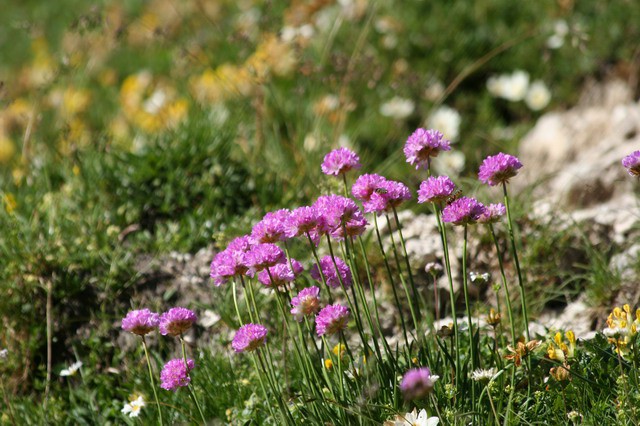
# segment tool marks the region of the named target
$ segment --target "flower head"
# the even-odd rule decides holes
[[[245,274],[248,269],[246,262],[246,253],[252,248],[251,237],[247,236],[244,236],[233,239],[225,250],[216,254],[211,264],[211,271],[210,276],[214,279],[214,283],[217,287],[227,282],[231,277]]]
[[[439,176],[437,177],[430,177],[425,181],[422,182],[418,191],[418,203],[424,203],[428,202],[439,203],[445,202],[454,192],[456,186],[448,176]]]
[[[348,308],[338,304],[325,306],[316,317],[316,331],[319,336],[326,335],[330,336],[339,332],[346,328],[349,318],[350,312]]]
[[[479,169],[478,178],[484,183],[493,186],[503,183],[508,183],[509,178],[516,176],[519,169],[523,166],[517,157],[508,154],[498,153],[498,154],[486,157]]]
[[[292,308],[291,313],[295,318],[299,322],[303,320],[304,316],[308,316],[316,314],[320,308],[319,287],[314,286],[303,289],[299,292],[297,296],[293,297],[291,301]]]
[[[475,370],[471,373],[471,377],[473,381],[480,382],[488,382],[495,376],[497,372],[495,368],[491,368],[489,369],[479,369]]]
[[[138,417],[141,411],[141,408],[145,406],[145,401],[142,396],[138,396],[138,397],[125,404],[121,411],[123,414],[127,414],[131,417]]]
[[[369,201],[372,195],[377,189],[381,188],[381,186],[387,179],[377,174],[363,174],[357,178],[353,185],[351,190],[353,197],[360,201],[364,203]]]
[[[504,356],[505,359],[513,361],[515,366],[518,367],[522,364],[522,359],[529,355],[534,350],[539,346],[541,342],[537,340],[532,340],[526,343],[518,341],[515,347],[511,346],[507,346],[508,354]]]
[[[422,399],[432,392],[436,381],[440,378],[436,375],[432,375],[430,369],[426,367],[421,367],[408,370],[405,374],[400,385],[401,390],[405,399],[408,400]]]
[[[325,233],[328,231],[323,216],[315,206],[304,206],[295,209],[292,211],[288,222],[289,234],[293,236],[299,236],[307,234],[313,238]]]
[[[408,163],[415,165],[417,169],[428,166],[430,157],[436,157],[442,151],[450,151],[450,142],[446,140],[441,132],[432,129],[426,130],[419,127],[408,139],[404,148],[404,152]]]
[[[501,203],[493,203],[486,207],[484,212],[478,219],[478,223],[487,224],[498,222],[502,216],[506,213],[506,207]]]
[[[174,307],[161,315],[159,326],[161,335],[179,336],[190,328],[197,320],[196,314],[192,311],[188,309],[180,307]]]
[[[290,231],[289,224],[291,212],[287,209],[281,209],[274,212],[267,213],[260,222],[256,223],[252,229],[251,238],[255,244],[264,243],[275,243],[279,241],[283,241],[293,236]]]
[[[625,304],[622,308],[616,306],[607,318],[607,328],[603,329],[603,334],[608,337],[610,343],[615,344],[616,350],[622,357],[626,357],[630,351],[630,345],[634,340],[640,326],[640,309],[637,309],[633,314],[629,305]]]
[[[486,209],[483,205],[473,198],[465,197],[461,197],[445,207],[442,212],[442,218],[445,223],[452,223],[455,225],[466,225],[475,223],[484,213]]]
[[[459,135],[459,131],[461,122],[461,114],[456,110],[444,105],[440,107],[431,115],[427,121],[427,125],[432,128],[436,128],[441,130],[444,136],[453,142],[456,141]]]
[[[245,261],[250,273],[258,272],[266,268],[272,267],[285,261],[285,254],[283,250],[275,244],[267,243],[257,244],[251,248],[251,250],[246,253]]]
[[[575,334],[570,330],[565,333],[566,343],[562,333],[558,332],[555,334],[553,340],[549,344],[547,351],[547,356],[551,359],[564,363],[569,359],[573,358],[575,354],[576,340]]]
[[[352,237],[360,235],[364,232],[368,223],[363,214],[354,201],[348,198],[337,195],[320,196],[313,205],[322,216],[327,229],[330,236],[338,240],[344,239],[345,235]]]
[[[352,284],[352,276],[350,268],[343,260],[338,257],[327,255],[320,260],[320,270],[317,264],[313,266],[310,273],[312,278],[318,282],[322,282],[322,275],[328,286],[335,289],[341,287],[341,281],[345,288],[349,288]],[[335,266],[333,260],[335,258]]]
[[[135,310],[128,312],[122,322],[122,328],[125,330],[138,335],[143,336],[149,333],[159,326],[159,314],[152,312],[148,309],[143,309],[141,310]]]
[[[330,151],[324,158],[321,168],[324,174],[338,176],[347,172],[353,169],[357,169],[361,167],[360,160],[357,154],[345,147]]]
[[[386,421],[382,426],[437,426],[439,423],[439,418],[434,416],[435,417],[429,417],[425,409],[421,409],[419,413],[414,407],[414,410],[405,414],[398,414],[391,420]]]
[[[637,177],[640,177],[640,149],[639,151],[635,151],[622,159],[622,165],[626,168],[629,175]]]
[[[304,269],[301,263],[295,259],[290,259],[291,266],[288,261],[263,270],[258,273],[258,280],[264,285],[270,287],[279,287],[284,285],[293,281],[302,273]],[[293,270],[291,267],[293,264]]]
[[[77,361],[69,366],[68,368],[61,370],[59,374],[60,374],[61,377],[73,376],[79,371],[83,364],[81,361]]]
[[[268,332],[266,328],[259,324],[254,324],[250,323],[243,326],[237,331],[233,339],[232,344],[233,349],[238,353],[245,352],[251,352],[265,345]]]
[[[189,372],[196,366],[192,359],[188,359],[186,365],[184,359],[180,358],[171,360],[165,364],[161,372],[161,383],[160,387],[166,390],[175,391],[179,387],[186,387],[190,382]]]

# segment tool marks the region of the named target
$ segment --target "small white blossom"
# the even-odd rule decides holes
[[[427,413],[425,409],[422,409],[418,414],[417,409],[414,408],[414,410],[403,415],[401,413],[394,418],[384,423],[384,426],[437,426],[439,423],[439,417],[428,417]]]
[[[138,398],[129,402],[125,404],[121,411],[123,414],[127,414],[131,417],[138,417],[141,411],[141,408],[145,406],[145,402],[142,396],[138,396]]]
[[[6,360],[8,357],[8,349],[5,348],[5,349],[0,350],[0,360]]]
[[[517,70],[510,74],[506,74],[489,78],[487,82],[487,87],[489,91],[493,96],[503,98],[515,102],[523,100],[526,96],[529,85],[529,74],[522,70]]]
[[[435,129],[443,133],[444,137],[448,139],[452,142],[455,142],[458,138],[461,121],[461,117],[457,110],[454,109],[447,106],[441,106],[431,115],[427,121],[428,125],[426,126],[429,128]]]
[[[415,108],[414,102],[412,100],[399,97],[396,96],[387,102],[383,103],[380,107],[380,112],[383,116],[390,117],[396,119],[402,119],[406,118],[412,114]]]
[[[484,284],[488,282],[490,277],[490,273],[482,273],[470,272],[469,275],[471,282],[478,285]]]
[[[82,366],[84,364],[80,361],[77,361],[71,365],[67,368],[60,371],[60,375],[61,377],[72,376],[76,374]]]
[[[553,27],[553,34],[547,39],[546,44],[548,48],[553,49],[557,49],[563,46],[565,41],[565,38],[569,32],[569,26],[565,20],[555,20]]]
[[[551,97],[550,92],[546,86],[542,81],[536,81],[532,83],[527,93],[525,98],[525,102],[530,109],[536,111],[540,110],[544,108],[549,104]]]
[[[472,380],[476,381],[477,382],[487,382],[491,380],[496,374],[496,370],[495,368],[492,368],[488,369],[479,369],[472,372],[471,375]]]
[[[452,176],[457,176],[464,168],[466,160],[464,153],[460,151],[447,151],[439,154],[436,162],[435,160],[433,164],[434,168],[438,174]]]

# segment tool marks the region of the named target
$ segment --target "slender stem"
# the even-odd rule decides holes
[[[3,398],[5,401],[6,406],[7,404],[10,419],[12,424],[15,425],[17,424],[16,420],[14,416],[13,406],[12,405],[11,400],[5,388],[4,384],[4,380],[0,380],[0,387],[2,390],[3,394]]]
[[[411,285],[416,306],[417,315],[418,319],[421,319],[421,313],[419,300],[419,294],[416,287],[411,267],[404,237],[402,231],[402,226],[399,219],[396,208],[393,206],[393,213],[401,244],[403,251],[404,257],[409,279]]]
[[[190,396],[194,402],[202,419],[204,426],[207,422],[201,407],[195,395],[191,386],[187,385]],[[190,375],[187,357],[186,354],[186,349],[185,342],[181,334],[179,337],[181,343],[182,353],[186,371],[188,375]]]
[[[506,182],[503,182],[504,203],[506,208],[508,223],[508,227],[512,250],[513,255],[518,277],[518,279],[524,324],[526,340],[530,342],[529,323],[525,291],[523,279],[518,256],[516,247],[511,214],[509,204],[509,198],[508,196]]]
[[[489,227],[496,250],[499,265],[502,279],[503,286],[505,290],[505,296],[509,318],[512,340],[511,344],[515,344],[517,339],[516,338],[515,325],[511,303],[511,299],[508,286],[505,272],[503,262],[502,255],[497,238],[494,231],[493,225],[490,222]]]
[[[464,224],[463,252],[462,261],[463,290],[468,321],[469,333],[469,339],[471,362],[474,371],[477,367],[477,358],[474,335],[468,292],[467,267],[467,253],[468,231],[468,225]],[[475,414],[475,409],[476,403],[475,398],[476,388],[475,383],[471,380],[471,395],[472,410]]]
[[[150,379],[153,392],[156,403],[158,410],[159,420],[159,424],[162,426],[163,424],[163,420],[161,407],[159,401],[155,384],[155,381],[151,365],[151,363],[147,347],[146,342],[145,336],[141,336],[145,355],[147,362]]]
[[[376,233],[378,243],[383,260],[387,271],[395,302],[398,309],[400,319],[404,338],[407,348],[409,344],[406,325],[402,314],[402,310],[398,295],[394,283],[393,277],[385,250],[384,249],[376,215],[374,213],[374,225]]]
[[[232,282],[232,295],[235,309],[238,321],[240,326],[244,325],[244,322],[240,313],[239,307],[238,305],[236,289],[236,283],[234,279]]]

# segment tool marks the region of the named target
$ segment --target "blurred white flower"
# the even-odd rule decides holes
[[[544,108],[549,104],[551,97],[550,92],[544,83],[544,82],[538,80],[532,83],[526,95],[525,100],[526,105],[532,110],[538,111]]]
[[[67,368],[60,371],[60,375],[61,377],[72,376],[76,374],[82,366],[84,364],[80,361],[77,361],[71,365]]]
[[[288,43],[293,41],[298,38],[305,39],[310,39],[313,35],[315,31],[313,26],[309,24],[305,24],[299,27],[286,26],[281,29],[280,36],[281,40]]]
[[[443,133],[444,137],[453,142],[457,141],[459,135],[459,131],[461,120],[460,114],[454,109],[443,105],[436,110],[429,118],[427,121],[427,127],[430,128],[435,129]]]
[[[6,360],[8,357],[8,349],[5,348],[5,349],[0,350],[0,360]]]
[[[338,138],[338,145],[341,147],[348,148],[353,150],[353,145],[351,139],[345,134],[341,134]]]
[[[304,139],[303,146],[306,151],[310,152],[314,151],[318,148],[319,144],[318,139],[312,134],[307,134]]]
[[[165,104],[167,100],[167,96],[165,92],[161,89],[157,89],[144,101],[143,106],[143,110],[149,114],[154,115],[158,113],[162,109]]]
[[[437,173],[441,175],[447,175],[453,177],[458,175],[464,169],[466,157],[461,151],[447,151],[439,154],[437,158],[433,163],[433,166]]]
[[[142,396],[138,396],[138,398],[129,402],[125,404],[121,411],[123,414],[127,414],[131,417],[138,417],[140,413],[141,408],[145,406],[145,402]]]
[[[434,101],[438,100],[444,93],[445,89],[444,85],[441,81],[437,80],[432,80],[429,84],[425,90],[424,95],[427,100]]]
[[[565,41],[565,38],[569,32],[569,26],[565,20],[556,20],[553,25],[553,35],[549,36],[546,42],[547,47],[551,49],[556,49],[561,48]]]
[[[478,369],[472,372],[471,375],[472,380],[476,381],[477,382],[487,382],[491,380],[496,374],[496,370],[495,368],[492,368],[488,369]]]
[[[414,102],[412,100],[399,97],[396,96],[387,102],[383,103],[380,107],[380,112],[383,116],[390,117],[396,119],[402,119],[406,118],[412,114],[415,108]]]
[[[425,409],[422,409],[418,414],[417,409],[414,408],[414,410],[403,415],[399,414],[395,418],[384,423],[384,426],[437,426],[439,423],[439,417],[428,417],[427,413]]]
[[[478,285],[484,284],[488,282],[490,278],[490,274],[488,273],[482,273],[470,272],[469,274],[471,282]]]
[[[493,96],[503,98],[515,102],[523,100],[527,93],[529,85],[529,74],[525,71],[521,70],[517,70],[510,74],[506,74],[489,78],[487,82],[487,87],[489,91]]]
[[[214,325],[221,319],[220,315],[213,311],[214,310],[206,309],[199,319],[199,322],[204,328],[208,328]]]

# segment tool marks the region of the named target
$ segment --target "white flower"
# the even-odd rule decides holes
[[[8,357],[8,349],[5,348],[5,349],[0,350],[0,360],[6,360]]]
[[[439,154],[436,161],[435,160],[433,164],[434,168],[438,174],[444,175],[455,176],[459,174],[464,168],[466,159],[464,154],[460,151],[447,151]]]
[[[156,89],[149,98],[147,98],[143,104],[143,110],[149,114],[154,115],[158,113],[162,109],[165,104],[167,100],[167,95],[162,89]]]
[[[82,366],[84,364],[80,361],[77,361],[67,368],[60,371],[60,376],[63,377],[68,376],[72,376],[76,374]]]
[[[550,92],[546,86],[543,82],[539,80],[532,83],[527,93],[525,98],[525,102],[530,109],[536,111],[540,110],[546,107],[550,101],[551,97]]]
[[[552,49],[556,49],[560,48],[564,44],[565,38],[569,32],[569,26],[565,20],[555,20],[553,27],[554,33],[547,39],[546,44],[548,48]]]
[[[403,415],[398,415],[392,420],[385,422],[385,425],[392,426],[437,426],[439,423],[439,417],[428,417],[427,413],[425,409],[423,409],[418,413],[416,409],[411,412],[407,413]]]
[[[380,112],[383,116],[390,117],[396,119],[403,119],[409,116],[413,113],[415,106],[413,101],[409,99],[401,98],[396,96],[387,102],[383,103],[380,107]]]
[[[489,273],[482,273],[470,272],[469,275],[470,279],[472,283],[480,285],[485,283],[489,281],[490,275]]]
[[[488,369],[479,369],[472,372],[471,375],[472,380],[476,381],[477,382],[487,382],[489,381],[495,376],[496,372],[495,368],[492,368]]]
[[[125,404],[121,411],[123,414],[127,414],[131,417],[138,417],[140,413],[141,408],[145,406],[145,402],[142,396],[138,396],[138,398],[130,402]]]
[[[430,128],[435,129],[443,133],[444,137],[448,139],[452,142],[456,141],[459,135],[459,131],[461,120],[460,114],[454,109],[447,106],[441,106],[431,115],[427,121],[427,127]]]
[[[523,100],[527,93],[529,85],[529,74],[522,70],[516,70],[511,74],[507,74],[489,78],[487,82],[487,87],[489,91],[493,96],[503,98],[515,102]]]

